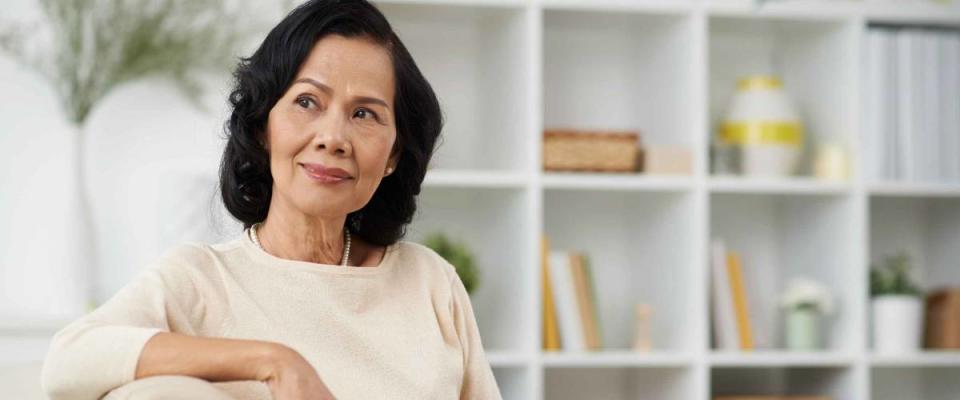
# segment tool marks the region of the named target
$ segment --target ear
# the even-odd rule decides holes
[[[391,155],[387,162],[386,169],[390,169],[392,171],[384,176],[388,176],[396,172],[400,154],[399,151],[394,151]]]
[[[269,152],[269,144],[268,135],[266,131],[266,130],[260,132],[257,136],[257,140],[264,149],[268,152]]]

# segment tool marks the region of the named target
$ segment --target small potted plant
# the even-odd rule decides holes
[[[785,312],[785,346],[791,350],[814,350],[822,347],[821,321],[824,316],[832,315],[834,311],[834,302],[833,297],[828,288],[816,281],[805,278],[794,278],[789,283],[780,300],[781,307]]]
[[[920,347],[922,319],[921,291],[917,283],[913,281],[910,275],[910,258],[906,253],[901,252],[896,255],[884,258],[879,267],[873,266],[870,272],[870,284],[872,315],[872,333],[875,351],[879,353],[901,353],[917,351]]]
[[[447,237],[444,233],[436,232],[425,237],[423,244],[433,250],[455,267],[457,273],[463,283],[468,294],[472,294],[479,283],[479,273],[475,265],[473,256],[471,252],[465,244],[453,241]]]

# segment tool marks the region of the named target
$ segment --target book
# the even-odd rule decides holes
[[[586,254],[582,254],[581,257],[583,267],[585,272],[589,293],[591,322],[594,333],[594,337],[596,338],[595,349],[602,349],[603,347],[602,324],[600,319],[598,301],[597,288],[592,271],[592,267],[589,258]]]
[[[727,266],[733,300],[735,311],[739,348],[742,350],[754,350],[754,345],[753,335],[745,283],[739,256],[734,252],[729,252],[727,256]]]
[[[896,32],[896,43],[897,95],[897,108],[898,120],[896,145],[899,150],[898,154],[901,158],[900,178],[907,181],[914,181],[917,176],[914,163],[915,147],[917,138],[915,130],[918,124],[915,111],[918,105],[917,92],[917,73],[914,68],[914,62],[919,56],[919,47],[915,42],[914,34],[906,29]]]
[[[574,279],[584,335],[586,348],[592,350],[600,349],[600,342],[595,314],[595,306],[592,293],[593,289],[587,276],[585,258],[582,253],[571,253],[571,272]]]
[[[722,350],[734,350],[738,348],[738,341],[732,293],[728,274],[725,243],[720,239],[714,239],[711,244],[711,271],[712,275],[711,286],[713,329],[716,348]]]
[[[582,351],[586,348],[583,334],[582,323],[578,307],[570,264],[570,255],[567,251],[550,250],[550,275],[557,312],[557,321],[559,326],[562,348],[566,351]]]
[[[585,348],[589,349],[593,348],[594,339],[592,335],[591,324],[588,308],[589,304],[585,277],[583,272],[580,254],[573,252],[570,255],[570,262],[571,274],[574,284],[574,290],[581,322],[581,329],[583,333]]]
[[[886,155],[885,124],[886,120],[885,116],[887,103],[885,90],[889,86],[885,84],[887,63],[885,62],[886,52],[886,31],[873,29],[866,33],[866,55],[863,66],[866,82],[864,89],[864,99],[867,107],[863,107],[865,127],[864,137],[865,155],[868,177],[874,181],[881,181],[889,178],[889,171],[885,170],[884,161],[889,161]]]
[[[561,345],[560,333],[557,323],[556,309],[550,275],[549,250],[549,238],[544,235],[541,242],[542,264],[543,309],[543,321],[542,344],[544,350],[561,350]]]

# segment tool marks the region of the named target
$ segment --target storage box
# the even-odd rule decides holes
[[[925,334],[925,347],[933,349],[960,349],[960,289],[942,289],[929,294],[926,299]]]
[[[634,172],[638,170],[639,146],[639,133],[631,131],[596,131],[551,129],[544,132],[543,155],[543,166],[545,171],[584,171],[607,172]]]
[[[679,175],[688,175],[692,174],[692,153],[690,148],[681,146],[673,146],[658,145],[654,146],[647,146],[642,149],[642,171],[646,174]]]

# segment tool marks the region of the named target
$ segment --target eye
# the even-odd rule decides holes
[[[303,108],[310,108],[310,106],[314,104],[314,100],[306,96],[300,96],[296,98],[295,103],[299,106]]]
[[[368,109],[364,108],[360,108],[355,112],[354,116],[357,117],[359,116],[362,119],[369,119],[366,117],[372,117],[376,119],[377,117],[376,113]]]

